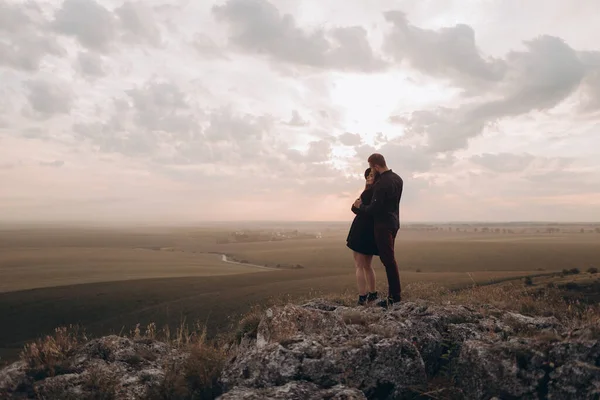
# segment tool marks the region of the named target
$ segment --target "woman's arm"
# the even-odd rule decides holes
[[[361,209],[357,207],[353,204],[351,208],[352,212],[357,215],[360,213],[364,213]],[[366,200],[367,200],[365,195],[367,194],[369,189],[365,190],[364,190],[359,197],[359,198],[362,202],[366,202]]]

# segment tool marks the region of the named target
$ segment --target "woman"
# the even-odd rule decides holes
[[[376,300],[378,295],[375,289],[375,273],[372,267],[372,260],[374,255],[379,255],[374,236],[374,222],[373,217],[362,212],[353,205],[352,210],[356,215],[350,229],[347,239],[347,245],[353,252],[355,262],[357,283],[359,294],[358,305],[364,305]],[[373,186],[379,176],[368,168],[364,174],[366,182],[365,188],[360,197],[363,204],[367,205],[370,204],[373,194]]]

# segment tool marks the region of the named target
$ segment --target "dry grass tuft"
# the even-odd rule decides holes
[[[89,370],[83,383],[83,387],[86,393],[90,393],[92,395],[85,399],[94,400],[114,400],[118,398],[117,396],[118,378],[114,372],[106,369],[96,367]]]
[[[177,336],[183,340],[174,343],[185,343],[185,349],[189,351],[189,356],[182,362],[173,361],[166,366],[165,375],[161,383],[152,389],[146,398],[150,400],[173,399],[213,399],[223,393],[219,378],[229,356],[228,346],[220,342],[206,340],[206,329],[200,331],[192,332],[185,330],[183,334]]]
[[[239,320],[235,334],[235,339],[236,343],[240,343],[245,336],[255,339],[257,335],[258,327],[263,315],[263,308],[259,306],[253,306],[250,311]]]
[[[47,336],[32,343],[25,346],[20,356],[21,360],[25,362],[28,368],[28,374],[37,380],[70,372],[69,358],[80,344],[88,340],[85,335],[77,326],[70,325],[70,326],[56,328],[53,336]]]
[[[600,307],[596,304],[586,304],[576,300],[567,300],[564,292],[552,286],[540,287],[526,287],[513,282],[499,285],[477,286],[463,290],[450,292],[434,297],[437,301],[481,307],[493,306],[501,310],[513,311],[524,315],[548,317],[553,316],[569,329],[579,329],[584,327],[590,329],[600,329]]]

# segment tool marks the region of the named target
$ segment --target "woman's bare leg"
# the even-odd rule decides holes
[[[371,293],[375,293],[376,283],[376,277],[374,269],[372,266],[373,255],[363,255],[364,259],[363,269],[364,271],[366,282],[367,290]]]
[[[364,263],[365,263],[363,254],[357,252],[353,252],[355,262],[356,276],[357,283],[359,294],[362,296],[367,294],[367,281],[365,276]]]

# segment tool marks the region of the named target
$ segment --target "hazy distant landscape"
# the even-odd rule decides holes
[[[177,325],[183,320],[206,322],[211,335],[224,330],[254,304],[261,304],[287,296],[294,298],[312,295],[356,290],[352,254],[345,246],[348,223],[274,223],[270,224],[224,224],[209,227],[129,228],[7,227],[0,231],[0,323],[0,345],[3,361],[13,358],[24,343],[50,331],[59,325],[81,324],[92,336],[130,330],[137,324]],[[397,241],[397,256],[405,289],[418,282],[435,282],[449,288],[522,277],[542,275],[573,268],[583,271],[600,265],[600,236],[597,225],[587,224],[416,224],[403,226]],[[377,259],[375,263],[381,292],[386,290],[385,272]],[[223,254],[237,263],[223,262]],[[261,269],[244,263],[265,266],[273,269]]]

